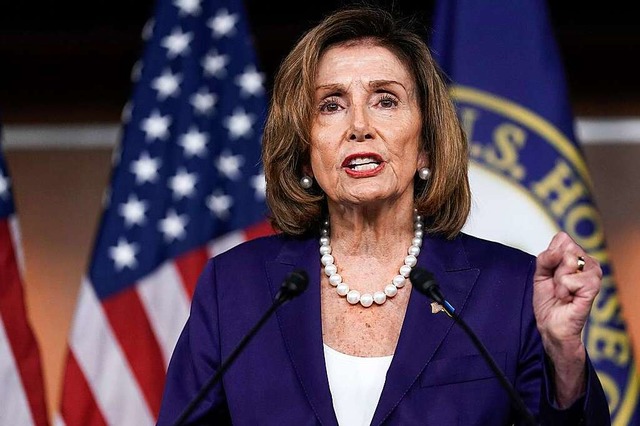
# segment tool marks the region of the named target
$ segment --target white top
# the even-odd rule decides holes
[[[333,406],[340,426],[369,426],[373,418],[385,381],[387,372],[393,356],[373,357],[360,357],[349,355],[337,351],[324,344],[324,350],[325,360],[330,390],[332,395]]]

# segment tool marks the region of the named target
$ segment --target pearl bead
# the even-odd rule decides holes
[[[393,285],[398,288],[404,287],[406,278],[402,275],[396,275],[393,279]]]
[[[403,277],[408,277],[411,271],[411,266],[407,265],[402,265],[404,266],[401,266],[399,271],[401,275],[405,276]]]
[[[330,254],[332,250],[330,245],[324,245],[322,246],[321,246],[319,250],[321,255]]]
[[[414,225],[414,230],[422,230],[424,225],[420,222],[416,222]]]
[[[373,299],[375,303],[379,305],[383,304],[386,300],[386,294],[382,291],[376,291],[373,296]]]
[[[374,300],[372,295],[368,293],[366,293],[360,296],[360,304],[365,307],[368,307],[372,305]]]
[[[346,297],[348,302],[353,305],[358,303],[360,299],[360,292],[356,290],[351,290],[347,293]]]
[[[332,264],[334,263],[334,259],[332,255],[328,254],[326,254],[321,257],[321,263],[325,266],[329,265],[327,264]]]
[[[335,264],[329,264],[325,266],[324,271],[327,276],[329,276],[329,277],[337,272],[337,268]]]
[[[412,255],[409,255],[405,257],[405,262],[404,260],[405,265],[410,266],[408,267],[413,267],[415,266],[417,262],[417,258],[416,257]]]
[[[420,252],[420,248],[417,246],[411,245],[408,250],[408,254],[412,255],[417,257],[418,256]]]
[[[320,245],[329,245],[330,243],[330,238],[327,236],[322,236],[320,239]]]
[[[422,243],[422,238],[418,237],[414,237],[412,240],[412,245],[419,247],[421,247]]]
[[[424,235],[424,231],[421,229],[417,229],[416,231],[415,229],[414,235],[415,237],[422,238]]]
[[[387,297],[394,297],[397,293],[398,290],[396,286],[392,284],[387,284],[384,289],[384,292]]]
[[[345,296],[349,291],[349,289],[348,285],[344,283],[341,283],[337,285],[336,289],[337,293],[341,296]]]
[[[329,281],[332,286],[336,286],[342,282],[342,278],[341,275],[337,274],[333,274],[329,277]]]

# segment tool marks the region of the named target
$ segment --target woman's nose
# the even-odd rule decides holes
[[[349,140],[357,142],[361,142],[366,140],[373,139],[375,134],[375,130],[371,124],[370,119],[367,114],[366,107],[352,108],[352,120],[351,127],[349,130]]]

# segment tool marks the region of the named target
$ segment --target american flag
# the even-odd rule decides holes
[[[0,149],[0,425],[15,425],[26,426],[30,425],[47,426],[49,422],[45,401],[42,370],[39,348],[28,318],[22,281],[23,263],[18,220],[16,216],[12,195],[11,181]]]
[[[159,0],[153,18],[144,28],[145,49],[140,62],[134,68],[134,93],[124,113],[121,142],[115,153],[110,185],[105,196],[105,205],[87,274],[83,278],[70,334],[60,410],[56,417],[56,425],[154,425],[160,405],[166,370],[174,345],[187,318],[196,280],[208,258],[248,239],[274,232],[266,220],[265,183],[260,161],[260,140],[266,109],[264,76],[260,73],[242,2],[238,0]]]

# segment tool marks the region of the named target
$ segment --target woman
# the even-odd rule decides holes
[[[191,424],[283,425],[505,425],[524,421],[510,403],[509,396],[470,340],[445,314],[433,314],[429,299],[413,290],[408,275],[415,265],[431,270],[459,314],[478,335],[532,413],[544,424],[610,424],[603,390],[589,361],[580,335],[600,285],[601,267],[567,235],[559,232],[538,259],[518,250],[460,233],[470,209],[466,141],[446,88],[425,43],[407,21],[397,20],[382,10],[364,7],[335,12],[306,34],[285,59],[275,79],[273,97],[263,139],[263,158],[267,182],[267,197],[277,235],[247,242],[210,260],[195,291],[191,315],[177,345],[169,368],[159,424],[171,424],[269,307],[286,275],[297,268],[309,272],[309,290],[279,309],[252,340],[190,418]]]

